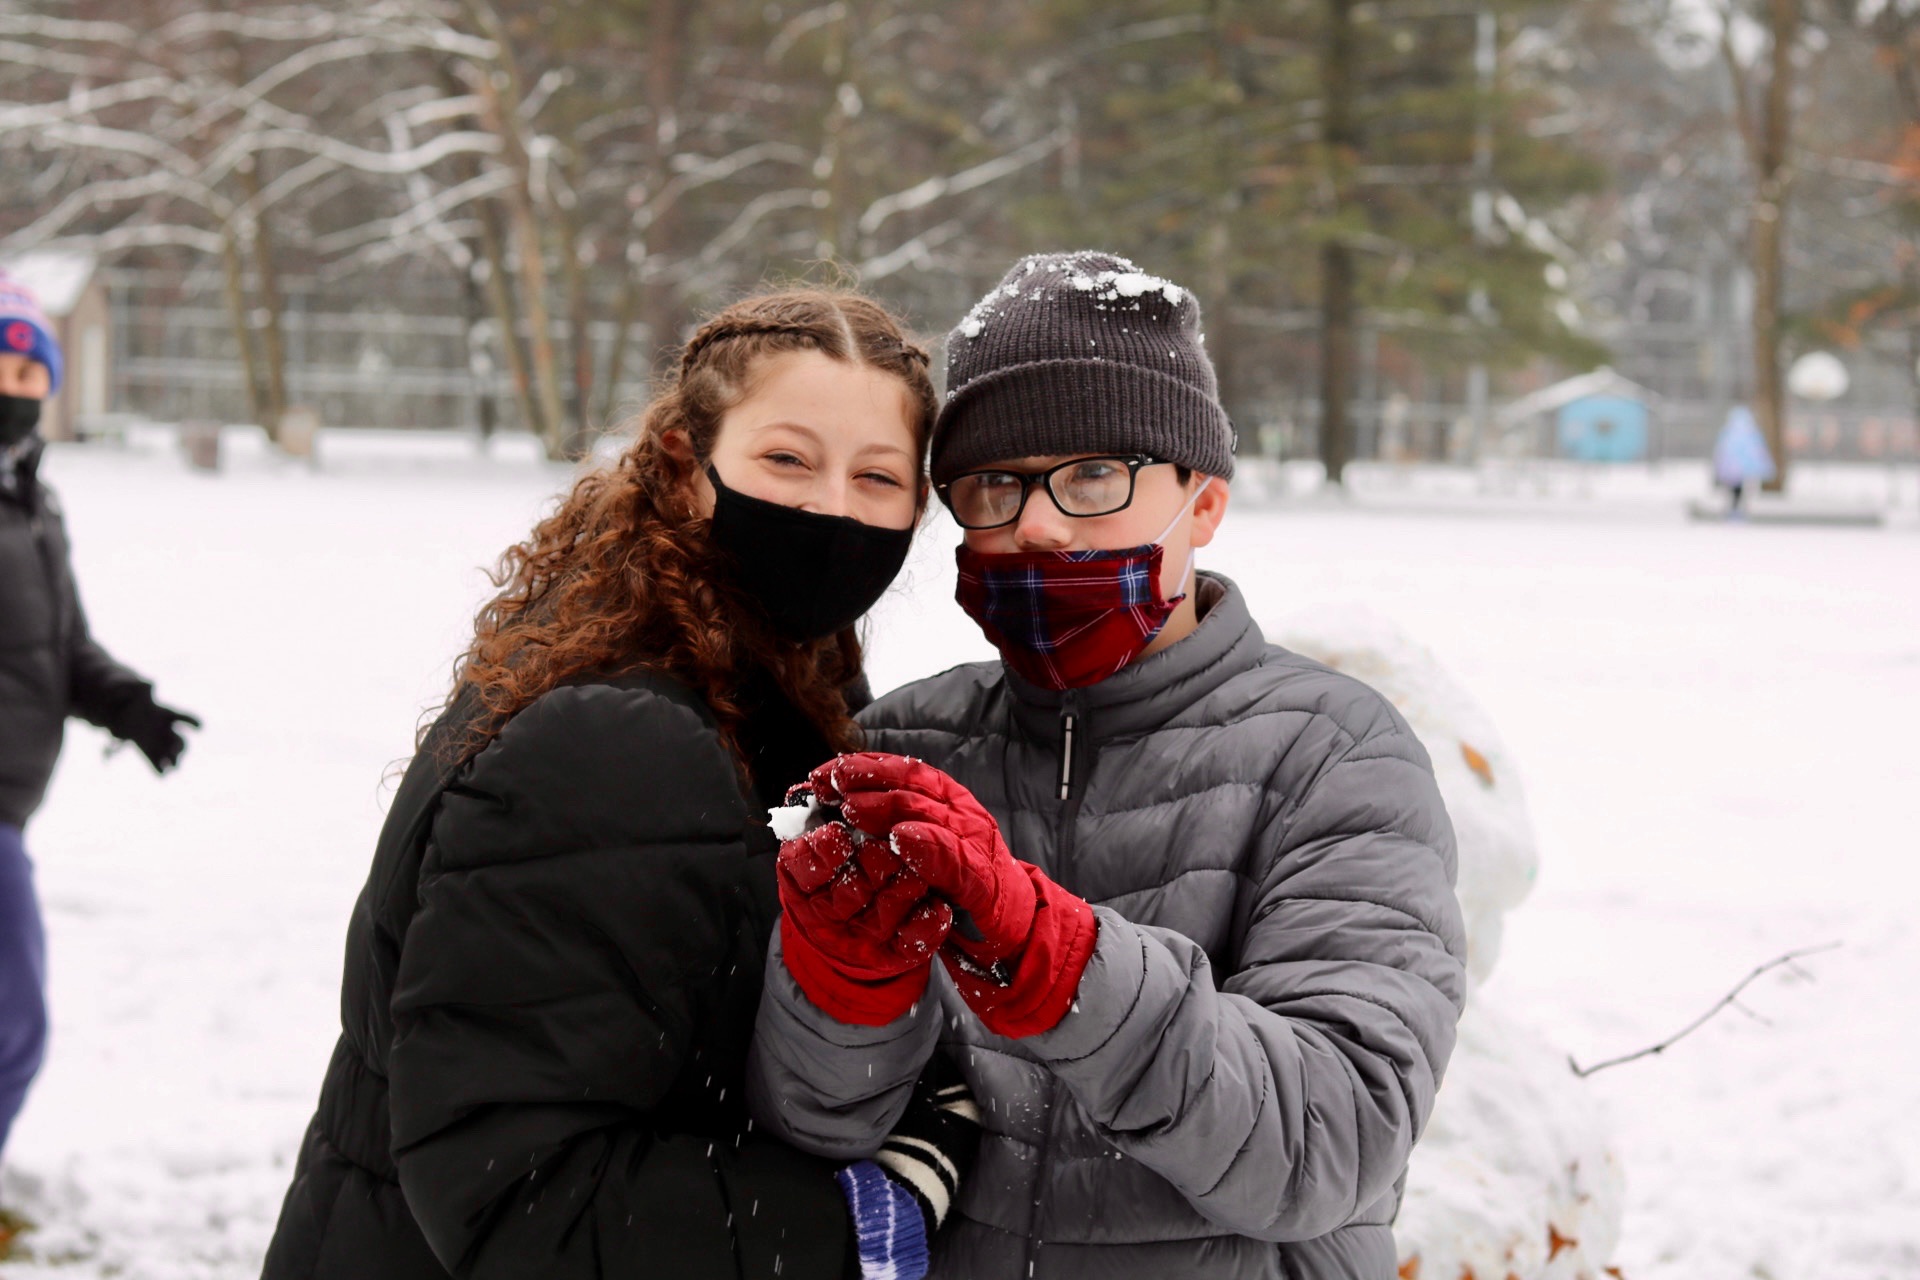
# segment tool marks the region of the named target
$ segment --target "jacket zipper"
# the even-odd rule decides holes
[[[1071,796],[1075,730],[1077,726],[1077,713],[1069,708],[1062,708],[1062,732],[1057,800],[1066,801]]]
[[[1046,1120],[1047,1125],[1038,1162],[1035,1166],[1035,1179],[1031,1223],[1026,1242],[1026,1266],[1019,1280],[1031,1280],[1035,1277],[1038,1250],[1044,1242],[1039,1237],[1041,1211],[1047,1188],[1047,1177],[1059,1122],[1059,1102],[1060,1086],[1058,1080],[1049,1072],[1047,1076]]]
[[[1077,693],[1065,693],[1061,706],[1061,741],[1057,796],[1061,803],[1056,830],[1056,876],[1063,887],[1071,888],[1076,822],[1081,800],[1074,792],[1076,766],[1086,754]],[[1055,1140],[1060,1123],[1060,1088],[1058,1080],[1048,1073],[1046,1106],[1047,1126],[1035,1172],[1033,1204],[1033,1228],[1029,1232],[1026,1250],[1026,1266],[1022,1280],[1034,1278],[1040,1241],[1038,1231]]]

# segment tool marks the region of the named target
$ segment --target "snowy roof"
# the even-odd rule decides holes
[[[1504,427],[1514,426],[1536,415],[1555,412],[1579,400],[1602,395],[1618,396],[1652,406],[1660,399],[1657,393],[1619,374],[1606,365],[1595,370],[1548,386],[1515,400],[1501,408],[1494,416],[1496,425]]]
[[[39,250],[0,259],[0,269],[25,284],[34,292],[43,311],[53,317],[63,317],[71,313],[98,268],[98,257],[83,250]]]

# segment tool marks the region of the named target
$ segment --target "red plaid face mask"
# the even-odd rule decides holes
[[[1058,691],[1089,686],[1116,674],[1139,657],[1186,597],[1161,598],[1160,581],[1165,548],[1158,541],[1126,549],[988,554],[961,545],[957,552],[959,575],[956,598],[1013,670],[1035,685]],[[1160,537],[1165,537],[1207,486],[1203,484]]]

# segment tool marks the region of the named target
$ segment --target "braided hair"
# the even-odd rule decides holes
[[[747,769],[738,734],[745,715],[738,694],[755,666],[770,674],[782,692],[836,750],[854,749],[860,741],[843,692],[862,675],[863,654],[855,628],[800,645],[774,635],[756,606],[739,591],[707,534],[707,520],[695,500],[694,470],[711,454],[724,414],[747,395],[758,363],[782,352],[812,351],[895,375],[908,390],[923,495],[927,449],[937,405],[926,352],[880,304],[849,290],[789,289],[752,296],[730,305],[701,325],[686,343],[673,382],[643,410],[634,441],[615,463],[584,474],[554,513],[502,556],[493,578],[499,593],[477,615],[474,640],[457,664],[449,704],[470,688],[484,710],[457,749],[468,756],[483,748],[511,716],[556,686],[582,675],[652,668],[679,680],[705,699],[745,779]],[[670,432],[685,436],[695,461],[666,445]]]

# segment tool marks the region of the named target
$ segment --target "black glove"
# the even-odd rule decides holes
[[[164,774],[178,763],[187,745],[178,726],[202,727],[200,720],[190,714],[158,704],[149,695],[128,708],[114,729],[116,735],[134,744],[147,758],[157,773]]]

